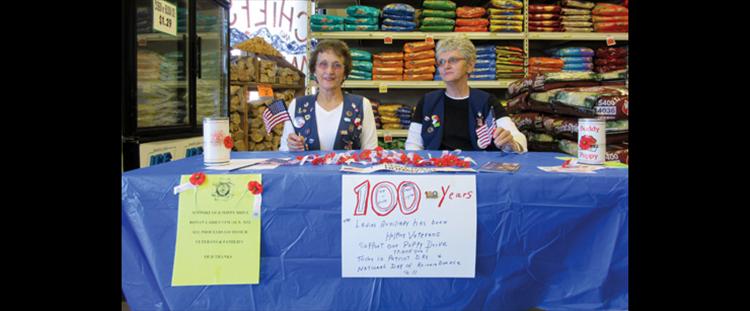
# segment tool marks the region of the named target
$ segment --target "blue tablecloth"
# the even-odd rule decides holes
[[[178,197],[171,192],[179,182],[179,176],[204,170],[202,155],[124,173],[122,177],[122,289],[132,310],[522,310],[534,307],[555,310],[628,309],[628,169],[605,169],[593,174],[546,173],[536,167],[559,165],[562,161],[554,158],[560,153],[529,153],[521,155],[484,152],[463,152],[481,164],[490,161],[521,162],[521,170],[514,174],[480,173],[476,175],[477,195],[477,246],[476,277],[472,279],[437,278],[341,278],[341,174],[338,166],[297,166],[258,171],[238,171],[234,173],[263,173],[263,185],[260,285],[244,285],[170,287],[171,282],[176,236]],[[232,153],[232,159],[283,157],[291,154],[274,152]]]

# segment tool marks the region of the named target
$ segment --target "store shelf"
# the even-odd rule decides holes
[[[591,41],[595,41],[599,40],[604,41],[611,36],[614,40],[619,41],[628,41],[628,33],[577,33],[555,32],[528,32],[528,40],[570,40]]]
[[[463,32],[459,33],[453,32],[392,32],[376,31],[372,32],[352,31],[344,31],[342,32],[312,32],[312,37],[317,39],[362,40],[383,40],[389,36],[394,40],[423,40],[428,36],[432,36],[432,38],[437,40],[460,36],[464,36],[471,40],[524,40],[524,33],[518,33],[481,32]]]
[[[138,80],[136,85],[140,88],[141,87],[150,88],[155,87],[174,88],[187,88],[188,84],[186,80],[180,81],[170,81],[150,80]]]
[[[373,81],[367,80],[349,80],[344,82],[343,88],[356,89],[377,89],[384,85],[389,89],[430,89],[445,88],[445,83],[442,81],[385,81],[377,80]],[[469,86],[473,88],[498,89],[505,89],[515,80],[509,79],[504,80],[484,81],[468,81]],[[311,81],[311,85],[316,86],[315,82]]]
[[[408,131],[407,129],[395,130],[386,130],[379,129],[377,132],[378,137],[384,137],[386,133],[391,135],[394,138],[406,138],[408,135]]]
[[[275,84],[270,84],[273,89],[303,89],[306,87],[303,85],[295,85]],[[258,84],[262,84],[260,83],[252,82],[234,81],[230,81],[230,85],[234,85],[247,86],[255,88]]]
[[[186,35],[186,33],[180,33],[176,36],[171,35],[163,33],[145,33],[136,35],[139,42],[144,41],[153,41],[151,42],[160,41],[178,41],[183,39],[183,35]],[[198,36],[202,39],[212,40],[213,39],[218,39],[219,37],[218,33],[210,32],[212,33],[198,33]]]

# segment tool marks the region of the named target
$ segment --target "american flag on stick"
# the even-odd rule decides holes
[[[491,143],[492,139],[492,135],[496,127],[493,112],[491,108],[487,117],[484,121],[482,125],[476,128],[476,132],[478,139],[477,143],[480,148],[484,149]]]
[[[287,111],[285,104],[283,100],[276,100],[269,104],[262,114],[263,119],[267,133],[270,133],[276,125],[280,124],[291,119]]]

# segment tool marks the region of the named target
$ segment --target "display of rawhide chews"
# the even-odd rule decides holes
[[[594,61],[595,67],[595,71],[598,73],[604,73],[626,69],[628,64],[628,46],[623,47],[605,47],[597,48]]]
[[[331,15],[318,14],[314,14],[310,17],[311,29],[313,31],[344,31],[344,17]]]
[[[490,25],[490,32],[523,32],[523,27],[524,19],[523,8],[524,6],[523,1],[511,0],[492,0],[488,9]]]
[[[607,3],[597,3],[592,10],[593,29],[597,32],[628,32],[628,8],[624,6]]]

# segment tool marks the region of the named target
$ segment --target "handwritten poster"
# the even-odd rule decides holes
[[[253,284],[259,284],[260,240],[260,210],[261,194],[255,195],[248,190],[248,182],[253,181],[261,182],[261,174],[246,174],[242,175],[207,175],[204,183],[195,188],[179,193],[177,237],[171,286]],[[190,175],[182,175],[180,184],[188,182]]]
[[[409,277],[413,278],[440,277],[475,278],[476,246],[476,188],[475,175],[342,175],[342,277]]]

